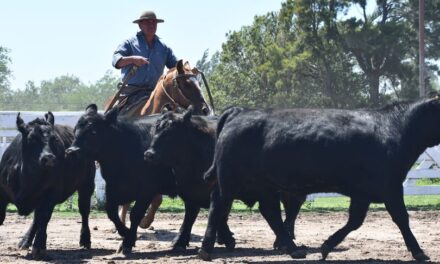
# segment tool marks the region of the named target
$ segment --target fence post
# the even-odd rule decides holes
[[[97,165],[97,167],[95,177],[95,191],[97,203],[96,205],[98,209],[104,209],[106,200],[105,195],[105,182],[103,178],[102,179],[101,171],[99,165]]]

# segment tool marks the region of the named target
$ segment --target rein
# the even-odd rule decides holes
[[[123,80],[123,82],[118,84],[118,90],[112,99],[110,103],[104,113],[104,114],[108,112],[109,110],[113,108],[114,105],[118,99],[123,89],[127,84],[130,79],[134,76],[138,69],[139,68],[135,65],[133,65],[133,66]]]
[[[173,87],[176,88],[176,89],[185,100],[191,102],[184,94],[179,86],[177,82],[177,78],[186,77],[196,77],[196,75],[194,74],[177,74],[173,77],[172,81],[173,83]],[[168,98],[174,106],[174,108],[181,107],[182,107],[182,106],[177,103],[170,95],[166,90],[165,87],[164,83],[167,76],[168,75],[164,75],[161,80],[161,86],[164,93]],[[187,108],[185,107],[183,107],[183,108]]]

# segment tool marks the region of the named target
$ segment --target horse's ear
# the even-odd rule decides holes
[[[20,111],[17,115],[16,122],[16,124],[18,131],[22,133],[22,134],[26,134],[27,132],[24,121],[23,120],[20,115]]]
[[[92,113],[97,113],[98,109],[97,105],[95,104],[91,104],[87,106],[85,111],[87,114]]]
[[[186,61],[184,64],[184,69],[189,70],[187,71],[191,71],[191,67],[189,61]]]
[[[178,72],[178,74],[183,74],[185,73],[184,69],[183,60],[179,60],[176,64],[176,68]]]
[[[198,68],[197,67],[193,67],[195,68],[191,69],[191,72],[195,75],[199,74],[200,72]]]
[[[45,118],[47,122],[48,122],[53,126],[55,122],[55,120],[54,116],[52,112],[48,111],[49,112],[45,114]]]
[[[105,114],[104,118],[105,120],[106,121],[110,123],[115,123],[117,119],[119,111],[119,108],[117,107],[115,107],[113,108]]]
[[[190,122],[191,116],[192,116],[194,107],[191,105],[186,109],[188,110],[184,113],[183,117],[183,121],[186,122]]]

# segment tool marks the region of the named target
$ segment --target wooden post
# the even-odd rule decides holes
[[[419,96],[423,98],[426,94],[425,87],[425,46],[424,42],[425,34],[424,29],[425,31],[424,20],[424,8],[425,10],[424,0],[419,0]]]

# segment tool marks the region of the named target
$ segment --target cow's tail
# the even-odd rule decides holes
[[[230,107],[223,112],[218,122],[216,133],[216,137],[218,138],[225,124],[230,121],[234,118],[245,109],[241,108],[243,107]],[[215,153],[214,156],[213,162],[209,169],[205,172],[204,177],[203,177],[205,182],[211,182],[215,180],[216,178],[216,162]]]
[[[203,178],[205,182],[210,183],[216,180],[215,175],[216,177],[216,172],[215,174],[216,169],[215,162],[213,162],[209,169],[205,172]]]
[[[230,107],[223,112],[219,120],[217,127],[217,139],[220,134],[225,124],[233,119],[245,109],[241,107]]]

